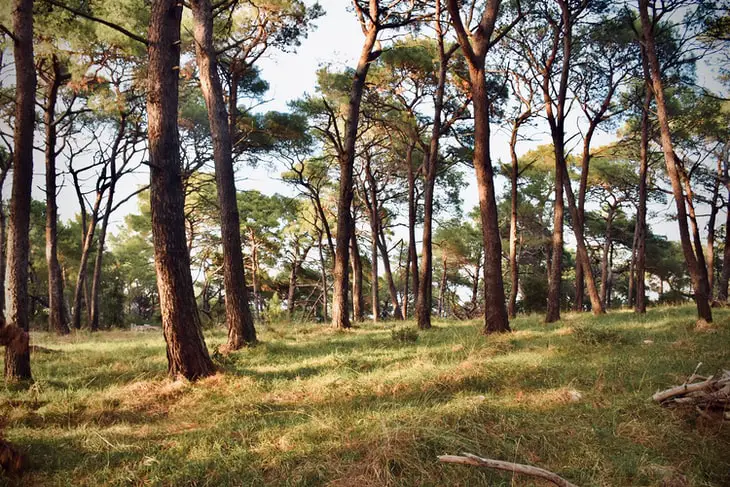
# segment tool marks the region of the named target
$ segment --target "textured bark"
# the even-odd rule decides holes
[[[442,274],[439,286],[439,291],[437,311],[437,316],[443,319],[444,315],[445,294],[447,283],[447,258],[443,256],[442,261]]]
[[[63,75],[58,58],[54,54],[51,60],[50,73],[46,79],[46,97],[44,109],[45,141],[46,205],[46,227],[45,231],[46,245],[46,259],[48,270],[49,329],[54,330],[60,335],[64,335],[70,332],[64,309],[63,282],[61,269],[58,259],[58,243],[57,224],[58,216],[56,172],[57,134],[55,112],[59,89],[63,80]]]
[[[205,100],[212,137],[216,184],[221,226],[221,236],[223,247],[223,264],[226,316],[228,331],[227,350],[236,350],[247,344],[256,343],[256,334],[250,308],[241,246],[240,223],[237,203],[232,151],[232,139],[235,130],[230,126],[221,82],[218,73],[216,54],[213,43],[213,16],[211,0],[192,0],[191,5],[193,13],[196,59],[200,74],[201,89]],[[234,87],[230,101],[233,121],[237,110]]]
[[[13,181],[10,211],[7,264],[8,280],[8,312],[9,322],[6,327],[16,327],[26,332],[29,328],[29,318],[28,273],[30,244],[29,238],[30,209],[33,172],[33,147],[36,77],[33,54],[33,0],[13,0],[12,11],[14,57],[16,78],[15,97],[15,113],[13,167]],[[24,345],[16,347],[7,346],[5,352],[5,378],[9,381],[31,379],[30,355],[27,340]]]
[[[661,70],[656,52],[654,37],[653,26],[648,14],[648,0],[639,0],[639,10],[646,58],[648,62],[654,96],[661,137],[661,143],[668,175],[671,181],[672,191],[677,209],[677,215],[681,244],[685,260],[691,279],[699,318],[712,322],[712,313],[709,300],[706,271],[703,279],[702,273],[698,260],[698,254],[702,253],[701,244],[697,249],[693,249],[687,221],[687,213],[680,175],[675,159],[671,134],[661,78]]]
[[[105,248],[105,243],[110,215],[113,210],[113,205],[115,189],[115,185],[113,182],[110,186],[105,211],[101,223],[97,240],[97,245],[95,263],[92,278],[90,301],[87,305],[90,311],[89,320],[89,329],[96,332],[99,328],[99,301],[103,261],[103,256]]]
[[[339,180],[337,227],[334,272],[334,286],[332,310],[332,326],[341,329],[345,329],[350,327],[348,308],[349,270],[349,251],[350,235],[353,230],[350,210],[353,197],[353,170],[355,155],[355,145],[360,113],[360,107],[365,83],[371,60],[371,53],[375,44],[378,32],[377,28],[374,24],[366,33],[366,37],[355,72],[350,92],[347,112],[344,147],[342,152],[339,156],[340,173]]]
[[[490,149],[490,104],[485,75],[485,59],[495,27],[500,5],[500,0],[489,0],[486,5],[479,26],[474,34],[469,34],[462,23],[457,0],[448,0],[448,10],[457,34],[459,43],[468,63],[474,116],[474,151],[473,160],[477,181],[485,260],[484,267],[485,300],[484,311],[484,333],[503,332],[510,331],[506,306],[501,266],[502,250]]]
[[[562,128],[558,128],[553,137],[556,162],[554,179],[555,191],[555,199],[553,209],[553,228],[551,242],[551,262],[548,271],[548,285],[547,308],[545,322],[550,323],[560,320],[561,289],[562,281],[562,262],[564,222],[563,178],[562,163],[557,160],[564,157]]]
[[[371,231],[371,306],[372,319],[375,324],[380,319],[379,298],[379,283],[378,260],[378,240],[377,235],[378,231],[377,216],[372,214],[374,212],[370,211],[369,212]]]
[[[601,267],[600,296],[601,302],[605,308],[608,304],[607,299],[610,268],[609,257],[612,247],[612,234],[613,222],[616,212],[616,206],[611,206],[608,213],[604,235],[604,240]]]
[[[172,377],[180,375],[192,380],[211,375],[214,371],[202,334],[190,270],[190,260],[185,236],[184,196],[180,167],[179,144],[177,125],[178,101],[178,79],[180,55],[180,26],[183,6],[174,0],[156,0],[152,4],[149,28],[149,57],[147,85],[148,89],[147,106],[151,185],[150,194],[153,242],[163,331],[167,346],[168,372]]]
[[[511,319],[516,317],[516,302],[519,284],[519,271],[517,255],[517,246],[518,196],[519,163],[516,151],[516,147],[519,128],[522,122],[528,118],[530,114],[529,108],[514,121],[512,128],[510,142],[511,169],[510,174],[510,194],[511,198],[510,221],[509,248],[510,284],[510,293],[508,301],[508,315]]]
[[[318,237],[318,246],[321,276],[322,300],[322,317],[325,323],[328,319],[328,292],[327,269],[326,263],[324,258],[323,243],[323,232],[319,230]]]

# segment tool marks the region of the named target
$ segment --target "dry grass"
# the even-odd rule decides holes
[[[665,410],[647,400],[653,392],[682,380],[702,360],[704,373],[730,366],[730,312],[718,309],[711,333],[697,331],[691,308],[661,308],[639,318],[624,312],[597,318],[570,314],[562,324],[545,326],[534,316],[517,319],[511,335],[484,337],[478,333],[478,323],[438,323],[433,331],[419,333],[416,342],[393,339],[392,324],[364,325],[348,333],[336,332],[320,325],[281,325],[261,331],[262,345],[220,358],[221,373],[193,384],[167,379],[163,338],[146,333],[118,332],[57,337],[34,333],[32,343],[59,353],[33,352],[34,385],[4,389],[0,398],[0,411],[5,421],[4,435],[30,457],[29,472],[21,479],[3,481],[12,485],[292,485],[380,486],[385,485],[536,485],[533,480],[466,467],[438,464],[436,455],[466,451],[495,458],[535,464],[554,471],[582,486],[654,485],[730,486],[730,431],[727,424],[706,422],[693,411]],[[219,329],[206,334],[210,349],[224,342],[225,332]]]

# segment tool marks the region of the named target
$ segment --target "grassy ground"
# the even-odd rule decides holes
[[[559,325],[543,325],[537,316],[514,320],[512,335],[481,337],[477,323],[437,322],[433,330],[420,333],[415,344],[392,339],[392,324],[364,325],[350,332],[335,332],[321,325],[276,325],[260,331],[262,345],[217,360],[223,373],[194,384],[168,381],[163,339],[155,333],[110,332],[91,335],[80,333],[63,338],[37,333],[32,343],[59,351],[51,353],[33,352],[34,383],[29,389],[3,387],[0,393],[0,415],[5,418],[4,435],[30,457],[29,471],[22,479],[3,482],[25,485],[324,485],[537,485],[534,480],[463,466],[438,464],[436,455],[462,452],[543,466],[582,486],[674,485],[711,486],[730,485],[730,424],[707,421],[692,411],[662,409],[648,399],[654,391],[681,383],[700,360],[704,364],[700,372],[711,373],[730,364],[730,310],[717,310],[715,329],[695,331],[692,307],[652,309],[644,318],[620,311],[601,318],[569,315]],[[225,340],[221,330],[206,333],[211,350]]]

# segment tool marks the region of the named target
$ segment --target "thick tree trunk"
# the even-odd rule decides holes
[[[180,375],[192,380],[210,375],[215,371],[202,334],[190,270],[190,260],[185,237],[184,196],[181,175],[177,121],[178,105],[178,79],[180,56],[180,27],[183,5],[173,0],[157,0],[152,3],[148,37],[149,47],[147,112],[151,182],[150,191],[152,230],[160,307],[164,335],[167,346],[168,372],[173,377]]]
[[[13,0],[12,8],[13,40],[16,80],[12,194],[10,206],[10,217],[7,264],[8,278],[8,310],[9,322],[4,327],[17,327],[27,332],[29,328],[28,297],[29,234],[30,212],[33,171],[33,145],[36,78],[33,54],[33,0]],[[24,346],[14,347],[6,346],[5,355],[5,378],[9,381],[31,379],[30,357],[27,339]]]
[[[563,232],[564,213],[563,184],[571,184],[563,179],[562,163],[558,160],[564,157],[564,152],[562,136],[554,134],[553,140],[556,162],[554,179],[555,189],[555,198],[553,210],[553,227],[551,251],[552,258],[548,273],[548,295],[547,300],[546,323],[552,323],[560,320],[562,276]],[[561,135],[563,129],[559,129]]]
[[[46,202],[46,227],[45,231],[46,243],[46,259],[48,271],[49,330],[54,330],[60,335],[64,335],[70,332],[63,307],[63,282],[61,268],[58,259],[58,244],[57,223],[58,217],[56,172],[56,150],[57,136],[55,112],[59,88],[62,82],[61,66],[57,58],[54,54],[51,61],[51,72],[46,81],[46,99],[44,109],[45,139]]]
[[[211,0],[192,0],[191,4],[194,22],[194,33],[197,64],[199,69],[201,87],[207,108],[212,137],[216,184],[221,223],[221,238],[223,246],[223,263],[226,316],[228,331],[227,350],[236,350],[256,342],[256,334],[250,308],[245,276],[240,233],[240,221],[237,203],[232,151],[235,129],[230,126],[221,82],[218,73],[216,54],[213,42],[213,16]],[[237,111],[235,93],[231,100],[233,113]]]
[[[489,114],[490,106],[486,84],[485,72],[483,67],[476,68],[472,66],[469,71],[471,80],[474,111],[474,133],[475,141],[473,161],[477,178],[484,251],[485,258],[484,265],[485,302],[484,333],[503,332],[511,331],[509,326],[502,275],[502,250],[490,149],[490,121]]]
[[[694,252],[688,226],[684,193],[682,189],[680,174],[674,158],[674,153],[661,76],[661,70],[657,56],[654,38],[653,25],[650,20],[648,10],[648,0],[639,0],[639,10],[646,56],[649,66],[661,136],[662,147],[668,174],[671,181],[673,193],[677,210],[677,217],[682,248],[694,290],[698,316],[708,322],[712,322],[712,313],[709,300],[707,280],[705,274],[703,279],[697,256]],[[698,254],[702,252],[702,246],[697,249]]]
[[[351,235],[351,256],[353,276],[353,296],[352,300],[353,306],[353,318],[355,322],[362,322],[364,319],[364,302],[362,290],[363,282],[363,273],[362,264],[356,232],[353,231]]]
[[[351,207],[353,196],[353,170],[355,155],[355,146],[359,121],[361,100],[370,63],[370,56],[377,37],[377,27],[373,26],[366,34],[365,40],[354,76],[349,97],[345,138],[343,153],[339,154],[340,176],[339,184],[337,227],[334,273],[334,285],[332,319],[332,326],[341,329],[350,328],[350,321],[348,311],[349,266],[349,250],[350,234],[353,230],[352,226]]]

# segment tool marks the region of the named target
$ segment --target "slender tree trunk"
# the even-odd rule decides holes
[[[237,203],[232,151],[233,145],[232,139],[235,129],[230,126],[221,82],[218,74],[217,61],[213,40],[213,16],[211,0],[191,0],[193,14],[196,57],[200,75],[201,87],[206,104],[213,145],[213,154],[215,165],[215,176],[221,222],[221,237],[223,245],[223,258],[226,317],[228,332],[227,350],[235,350],[256,342],[256,334],[250,308],[246,283],[240,232],[240,221]],[[237,85],[232,87],[231,103],[233,112],[237,111],[236,103]]]
[[[481,260],[482,258],[481,253],[477,256],[477,262],[474,274],[472,280],[472,290],[471,303],[472,311],[476,309],[477,307],[478,294],[480,278],[480,273],[482,270]]]
[[[12,9],[13,38],[15,69],[16,75],[12,197],[10,205],[10,217],[7,264],[8,276],[8,312],[9,322],[3,325],[8,329],[2,331],[11,332],[15,335],[23,335],[20,331],[10,328],[15,327],[27,332],[29,328],[29,299],[28,295],[29,235],[30,212],[33,168],[33,145],[36,78],[33,53],[33,0],[13,0]],[[27,339],[21,347],[6,346],[4,370],[6,381],[31,380],[30,356]]]
[[[363,273],[362,264],[356,232],[353,231],[351,235],[351,256],[353,276],[353,318],[355,322],[362,322],[364,319],[364,302],[362,290],[363,282]]]
[[[726,217],[725,228],[724,250],[723,257],[723,263],[718,284],[717,296],[719,301],[724,302],[728,302],[728,285],[730,281],[730,207],[730,203],[728,203],[725,208]],[[727,201],[730,202],[730,182],[729,175],[730,158],[726,155],[725,157],[723,173],[723,180],[727,182],[728,192]]]
[[[63,282],[58,257],[58,236],[57,231],[58,209],[56,196],[57,190],[56,179],[57,175],[56,166],[56,149],[57,135],[55,113],[58,93],[62,80],[62,74],[60,64],[57,57],[53,54],[51,64],[51,73],[46,82],[46,100],[44,108],[45,140],[46,203],[46,259],[48,270],[49,330],[55,330],[58,335],[64,335],[70,332],[63,308]]]
[[[419,291],[419,280],[418,259],[415,234],[416,218],[417,211],[416,206],[416,194],[415,196],[416,186],[415,175],[411,161],[408,167],[408,230],[409,238],[408,247],[410,271],[412,282],[412,287],[414,294],[414,305],[416,300],[415,296]],[[404,312],[404,316],[407,316],[407,312]]]
[[[290,272],[288,293],[287,304],[288,318],[291,323],[294,318],[295,298],[295,294],[297,286],[297,275],[298,259],[296,255],[295,256],[291,268]],[[295,252],[298,252],[298,244],[295,248]]]
[[[398,299],[397,289],[395,285],[392,273],[388,251],[381,220],[378,217],[378,244],[382,257],[384,270],[393,309],[393,315],[396,320],[403,320],[403,316],[401,312],[400,305]]]
[[[516,121],[513,125],[510,142],[510,153],[512,165],[510,175],[511,197],[510,225],[509,248],[510,282],[510,292],[508,304],[508,316],[512,319],[516,317],[516,301],[518,292],[519,280],[519,271],[517,257],[517,230],[518,208],[518,196],[519,163],[516,151],[516,147],[519,125]]]
[[[76,329],[81,329],[81,317],[82,299],[85,288],[88,264],[88,260],[90,255],[97,224],[99,211],[102,198],[102,191],[97,191],[95,202],[91,214],[88,218],[88,226],[85,231],[79,268],[74,294],[71,324]],[[87,307],[91,300],[86,299]]]
[[[7,259],[7,216],[0,189],[0,284],[2,290],[0,293],[0,315],[5,316],[5,283]],[[0,188],[1,188],[4,183],[4,176],[0,182]]]
[[[322,308],[323,322],[328,322],[328,292],[327,269],[324,257],[323,244],[323,232],[319,230],[318,237],[318,246],[320,266],[322,277],[321,281],[322,291]]]
[[[610,270],[609,259],[609,253],[611,252],[612,244],[612,227],[616,209],[615,205],[610,207],[608,215],[604,235],[603,253],[602,257],[601,270],[600,297],[602,305],[605,307],[608,305],[607,301],[608,283]]]
[[[444,317],[444,305],[445,293],[447,282],[447,259],[445,256],[442,260],[442,274],[439,286],[439,293],[438,302],[437,315],[440,319]]]
[[[350,210],[353,196],[353,170],[355,155],[355,146],[360,113],[360,106],[365,83],[371,60],[371,53],[376,41],[378,30],[374,25],[367,33],[355,73],[349,97],[345,139],[343,151],[339,156],[340,173],[338,201],[337,233],[334,272],[334,286],[332,320],[332,327],[343,329],[351,327],[348,312],[349,264],[349,248],[350,234],[353,230]]]
[[[709,291],[706,276],[706,272],[703,280],[697,257],[692,247],[687,220],[687,213],[684,194],[682,189],[679,171],[675,161],[668,116],[665,102],[659,62],[657,57],[652,24],[649,17],[648,8],[648,0],[639,0],[639,10],[645,47],[645,52],[649,66],[661,136],[662,147],[668,174],[671,181],[673,194],[677,208],[677,217],[682,248],[694,290],[698,316],[708,322],[712,322],[712,313],[708,295]],[[702,252],[702,246],[697,249],[698,254]]]
[[[636,313],[646,313],[646,289],[645,277],[646,262],[647,214],[649,151],[649,134],[650,124],[649,119],[652,94],[648,62],[642,45],[642,64],[645,80],[644,96],[642,104],[639,183],[639,200],[636,221],[637,244],[636,251],[635,282],[635,302],[634,309]]]
[[[707,264],[708,286],[710,293],[710,300],[712,301],[714,288],[715,268],[715,227],[717,214],[719,209],[718,207],[720,180],[722,177],[722,161],[718,158],[717,167],[717,174],[716,179],[713,185],[713,190],[710,211],[710,215],[707,226]]]
[[[180,28],[183,5],[173,0],[157,0],[152,3],[148,37],[149,42],[148,51],[149,56],[147,84],[148,88],[147,106],[150,167],[150,199],[152,219],[152,231],[160,306],[164,335],[167,346],[168,372],[173,377],[180,375],[192,380],[211,375],[215,371],[203,338],[190,269],[190,259],[185,237],[184,194],[180,169],[179,143],[177,122],[178,106],[178,78],[180,59]]]
[[[253,295],[254,311],[254,315],[257,320],[261,320],[262,316],[262,312],[260,291],[259,268],[258,244],[252,230],[251,232],[251,263]]]
[[[403,293],[401,301],[401,313],[406,320],[408,316],[408,306],[409,296],[410,288],[409,290],[410,278],[410,253],[409,248],[406,252],[406,263],[403,269],[404,273],[404,282]]]
[[[89,330],[96,331],[99,329],[99,300],[103,261],[103,255],[105,247],[105,242],[110,215],[113,210],[113,201],[115,189],[115,182],[113,181],[110,186],[104,215],[103,215],[97,241],[97,250],[92,280],[90,302],[87,302],[90,312]],[[116,177],[114,172],[112,178]]]
[[[372,209],[369,211],[371,230],[371,293],[371,309],[373,322],[375,323],[380,319],[379,298],[379,283],[378,260],[378,239],[377,235],[378,231],[377,224],[377,211]]]

